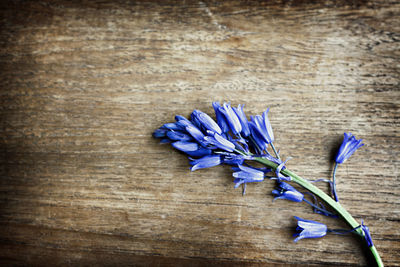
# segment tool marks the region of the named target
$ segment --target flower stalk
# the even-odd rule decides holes
[[[321,199],[333,209],[336,213],[342,217],[349,226],[353,228],[358,235],[365,237],[365,233],[360,227],[360,225],[342,205],[338,202],[337,202],[324,192],[305,179],[299,176],[286,168],[283,170],[281,170],[281,174],[291,177],[291,181],[296,183],[302,187],[306,189]],[[261,157],[254,157],[254,160],[267,166],[274,169],[278,168],[278,164]],[[369,248],[373,256],[376,261],[377,266],[381,267],[384,266],[380,256],[374,245],[369,247]]]
[[[268,116],[269,108],[262,115],[250,116],[252,120],[248,121],[241,104],[236,108],[227,103],[221,105],[214,101],[213,106],[217,121],[217,123],[207,114],[199,110],[193,110],[189,120],[179,115],[175,116],[176,123],[167,123],[153,132],[153,136],[161,139],[161,143],[170,143],[176,149],[188,155],[192,171],[224,164],[232,166],[235,188],[243,184],[243,194],[245,194],[247,183],[263,182],[266,177],[277,181],[277,188],[271,192],[278,199],[283,199],[300,203],[304,202],[312,206],[315,213],[335,218],[342,217],[351,228],[349,231],[330,229],[325,225],[321,223],[297,217],[298,225],[295,242],[305,238],[320,238],[329,233],[343,234],[352,232],[363,238],[370,250],[378,267],[383,266],[382,261],[373,243],[368,227],[362,223],[360,225],[339,203],[336,190],[336,172],[338,165],[342,164],[359,148],[363,146],[362,139],[357,140],[351,133],[344,133],[344,139],[335,158],[335,165],[333,173],[333,180],[323,179],[315,180],[329,182],[333,198],[312,184],[313,181],[307,180],[288,170],[285,165],[290,156],[283,161],[273,143],[275,139]],[[286,182],[293,182],[308,190],[307,194],[314,198],[315,203],[308,201],[303,194]],[[263,168],[256,168],[248,163],[256,161],[267,166]],[[317,197],[327,204],[332,211],[328,211],[322,203],[318,201]],[[271,155],[267,150],[269,145],[276,156]],[[276,176],[267,176],[271,171]]]

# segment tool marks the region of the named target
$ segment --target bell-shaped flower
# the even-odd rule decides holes
[[[356,150],[364,145],[365,144],[361,144],[362,140],[362,139],[357,140],[351,133],[344,133],[344,139],[335,158],[335,161],[340,164],[345,162]]]
[[[251,121],[252,121],[254,125],[256,130],[259,134],[264,140],[267,144],[272,143],[274,140],[274,136],[272,130],[272,128],[269,121],[268,116],[269,109],[267,109],[263,114],[262,116],[258,115],[254,116],[251,116]]]
[[[223,163],[231,165],[239,165],[243,164],[244,160],[245,160],[245,156],[232,153],[225,153],[227,154],[223,156]]]
[[[179,141],[172,143],[172,146],[178,150],[179,150],[185,153],[190,156],[197,157],[208,155],[209,155],[213,152],[211,150],[200,146],[197,143],[189,142],[182,141]]]
[[[241,134],[245,137],[249,136],[250,134],[250,130],[248,125],[248,121],[245,114],[243,109],[244,105],[240,105],[239,103],[238,108],[233,107],[233,109],[239,120],[241,124],[242,128]]]
[[[167,132],[167,136],[170,140],[177,141],[188,141],[192,140],[192,137],[188,135],[178,131],[169,131]]]
[[[253,122],[248,122],[248,124],[251,134],[251,138],[254,144],[253,145],[259,150],[261,150],[257,152],[260,153],[266,149],[268,144],[265,141],[261,134],[257,128],[256,124]]]
[[[189,163],[192,165],[191,170],[192,171],[194,171],[198,169],[207,168],[219,165],[221,164],[221,156],[219,155],[210,155],[194,160],[193,160]]]
[[[153,137],[157,138],[161,138],[166,137],[166,135],[168,131],[167,129],[163,128],[158,128],[160,129],[156,129],[153,133]]]
[[[208,144],[213,145],[219,148],[228,152],[233,152],[234,148],[235,150],[235,145],[231,142],[220,135],[216,133],[213,133],[213,136],[205,136],[204,139]]]
[[[203,143],[204,141],[204,135],[197,127],[192,124],[187,126],[186,126],[185,130],[197,141],[200,143]]]
[[[191,118],[193,122],[194,123],[201,128],[202,127],[207,130],[218,133],[218,134],[222,134],[222,131],[218,124],[208,115],[205,113],[199,110],[194,110],[191,115]]]
[[[214,109],[217,121],[217,123],[220,127],[223,133],[227,133],[229,130],[229,126],[226,120],[224,114],[218,109],[221,107],[219,103],[220,102],[213,102],[212,104]]]
[[[185,128],[180,125],[176,123],[167,123],[165,124],[161,127],[169,130],[180,131],[181,131]]]
[[[274,142],[274,135],[272,129],[272,127],[269,120],[268,116],[269,108],[265,111],[264,111],[262,116],[263,118],[264,123],[264,127],[265,127],[269,142],[270,143]]]
[[[324,224],[310,220],[306,220],[295,216],[295,218],[298,222],[297,221],[297,226],[296,231],[298,232],[294,234],[294,237],[298,237],[293,241],[296,242],[305,238],[319,238],[325,236],[328,230],[327,226]]]
[[[236,135],[237,135],[241,132],[242,128],[242,126],[240,122],[238,117],[230,105],[231,104],[225,103],[224,103],[222,107],[219,108],[219,109],[224,116],[229,125],[232,132]]]
[[[272,193],[273,194],[277,196],[277,197],[274,198],[274,200],[279,199],[285,199],[291,201],[298,202],[302,202],[304,198],[304,195],[298,191],[292,186],[284,182],[278,182],[278,184],[277,189],[273,190]]]
[[[235,178],[234,182],[235,184],[235,188],[244,183],[255,182],[260,182],[264,180],[264,172],[259,170],[241,165],[238,165],[239,171],[237,171],[233,173],[233,177]]]

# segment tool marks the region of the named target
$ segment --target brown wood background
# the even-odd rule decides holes
[[[386,266],[400,266],[399,108],[400,104],[399,76],[400,62],[400,3],[396,1],[264,1],[193,1],[178,2],[164,1],[140,2],[118,1],[0,1],[1,152],[0,185],[0,261],[5,264],[52,265],[151,265],[192,266],[215,265],[233,266],[252,265],[309,265],[364,266],[369,262],[357,237],[330,235],[324,238],[293,243],[294,215],[327,223],[332,228],[346,227],[342,222],[313,214],[309,207],[284,201],[271,202],[272,181],[248,185],[247,195],[243,197],[240,189],[234,190],[229,166],[221,166],[191,173],[185,156],[152,138],[152,131],[178,114],[187,116],[196,108],[211,113],[213,100],[230,101],[234,104],[245,103],[248,116],[258,114],[271,106],[270,117],[283,157],[292,156],[287,167],[308,178],[329,177],[332,171],[332,159],[345,131],[350,131],[365,140],[365,145],[338,170],[338,189],[341,202],[358,220],[363,219],[370,228],[373,238]]]

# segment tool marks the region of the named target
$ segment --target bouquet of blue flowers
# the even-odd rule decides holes
[[[336,190],[336,171],[338,166],[343,163],[359,148],[363,146],[362,139],[358,140],[350,133],[344,133],[344,139],[335,158],[335,165],[332,179],[307,180],[288,170],[285,165],[288,159],[282,160],[274,145],[274,136],[268,116],[269,108],[261,115],[251,116],[248,121],[241,104],[236,108],[227,103],[221,104],[213,101],[213,107],[215,111],[216,121],[200,110],[194,110],[189,119],[179,115],[175,116],[176,123],[167,123],[154,131],[153,136],[161,139],[161,143],[170,143],[173,147],[189,156],[192,171],[224,164],[232,166],[235,188],[242,186],[245,195],[247,183],[260,182],[267,178],[276,181],[276,188],[272,192],[276,199],[283,199],[296,202],[303,202],[311,206],[313,211],[322,215],[337,218],[341,217],[352,228],[345,230],[329,229],[325,224],[296,217],[297,226],[294,243],[304,238],[319,238],[324,236],[328,233],[353,233],[358,235],[366,242],[378,266],[384,266],[374,245],[368,228],[363,222],[359,224],[340,204]],[[327,194],[313,184],[319,181],[330,183],[331,195]],[[295,183],[306,189],[313,200],[306,199],[304,194],[295,189],[290,183]],[[257,162],[266,166],[261,168],[252,166],[250,162]]]

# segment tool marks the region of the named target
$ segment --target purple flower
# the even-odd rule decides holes
[[[284,182],[279,182],[278,185],[277,189],[272,191],[272,194],[276,195],[277,197],[274,198],[274,200],[279,199],[284,199],[296,202],[302,202],[304,198],[304,195],[298,191],[292,186]]]
[[[227,133],[229,131],[229,127],[227,122],[226,121],[225,117],[219,109],[221,107],[219,103],[220,102],[213,102],[212,104],[215,111],[217,122],[217,123],[220,127],[223,133]]]
[[[166,134],[169,139],[175,141],[189,141],[193,139],[188,135],[178,131],[168,131],[167,134]]]
[[[235,149],[235,145],[231,142],[220,135],[216,133],[215,132],[213,136],[205,136],[204,138],[206,142],[219,148],[226,151],[231,152]]]
[[[180,124],[174,123],[167,123],[163,125],[162,128],[170,130],[179,131],[183,130],[184,128],[179,125]]]
[[[210,155],[212,151],[206,148],[200,147],[199,146],[197,143],[181,141],[177,141],[177,142],[172,143],[172,146],[177,149],[189,155],[189,156],[198,157],[208,155]]]
[[[237,115],[236,115],[229,103],[224,103],[222,107],[219,108],[219,110],[223,115],[224,113],[225,118],[228,123],[230,127],[230,128],[235,135],[237,135],[241,132],[242,128],[242,126]]]
[[[204,135],[197,127],[192,124],[188,125],[187,125],[185,129],[194,139],[200,143],[203,143],[204,141]]]
[[[160,128],[156,130],[153,133],[153,137],[157,138],[161,138],[165,137],[168,131],[169,130],[162,128]]]
[[[234,180],[235,186],[234,188],[237,188],[240,184],[252,182],[260,182],[264,180],[264,172],[253,168],[242,166],[244,165],[238,165],[239,169],[239,171],[233,173]]]
[[[223,163],[231,165],[240,165],[244,163],[245,157],[242,155],[240,155],[232,153],[226,153],[223,157]]]
[[[269,108],[265,111],[264,111],[262,116],[264,121],[264,126],[266,130],[266,133],[268,137],[269,142],[272,143],[274,140],[274,135],[272,129],[272,127],[269,120],[268,116]]]
[[[205,113],[199,110],[194,110],[191,115],[192,121],[197,125],[204,128],[204,129],[209,130],[213,132],[215,132],[219,134],[222,134],[222,131],[218,124],[208,115]]]
[[[261,134],[257,128],[256,124],[253,122],[248,122],[248,124],[251,134],[252,139],[254,143],[254,146],[259,150],[258,153],[262,153],[267,147],[268,144],[264,141],[264,139]]]
[[[344,139],[342,143],[336,156],[335,161],[340,164],[345,162],[356,150],[364,145],[365,144],[361,144],[362,140],[362,139],[357,140],[351,133],[344,133]]]
[[[237,116],[241,124],[242,128],[242,129],[241,133],[246,137],[250,135],[250,130],[248,125],[248,121],[245,114],[243,110],[244,105],[240,105],[239,103],[238,108],[233,107],[233,109]]]
[[[271,143],[274,141],[274,137],[271,125],[270,124],[268,117],[269,108],[265,111],[264,111],[262,116],[258,115],[254,116],[251,117],[251,121],[252,121],[255,128],[255,129],[258,133],[264,140],[267,144]]]
[[[296,242],[304,238],[317,238],[325,236],[328,230],[326,225],[325,225],[321,223],[310,220],[306,220],[295,216],[295,217],[298,221],[297,223],[298,225],[296,229],[297,233],[294,234],[295,237],[298,237],[293,241]]]
[[[218,155],[210,155],[194,160],[193,160],[189,163],[192,165],[191,170],[192,171],[194,171],[198,169],[207,168],[219,165],[221,164],[221,157]]]

